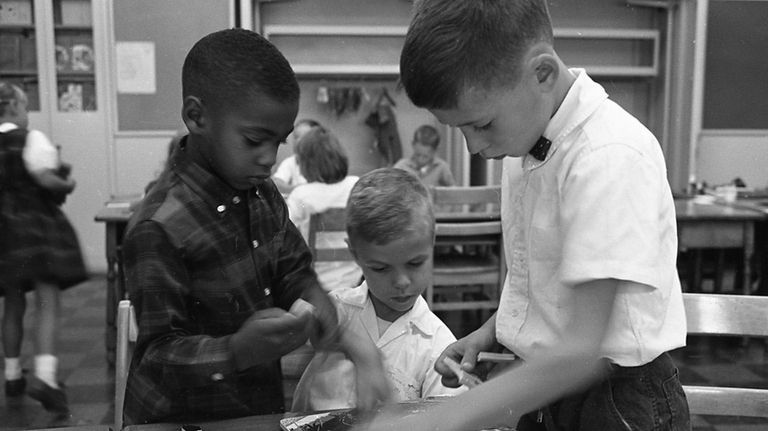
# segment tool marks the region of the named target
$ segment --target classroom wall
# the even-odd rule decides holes
[[[742,178],[749,187],[768,188],[768,94],[768,87],[765,77],[768,72],[768,62],[763,54],[768,47],[768,31],[765,23],[768,19],[768,0],[708,0],[708,12],[706,22],[706,46],[703,73],[703,97],[701,133],[695,138],[693,174],[697,180],[716,185],[732,181],[736,177]]]
[[[729,183],[736,177],[741,178],[749,187],[768,188],[768,130],[740,132],[736,131],[709,131],[705,130],[700,137],[697,149],[697,180],[706,181],[708,185],[717,185]]]
[[[410,155],[410,141],[414,128],[423,123],[437,124],[431,114],[413,106],[396,86],[396,76],[376,77],[315,77],[299,77],[302,94],[298,118],[315,118],[328,126],[339,136],[350,157],[350,173],[358,175],[380,165],[381,161],[373,146],[373,132],[363,121],[371,108],[363,104],[358,112],[337,116],[317,100],[317,89],[322,86],[359,86],[375,97],[384,86],[395,99],[398,127],[404,154]],[[404,26],[408,24],[412,2],[403,0],[292,0],[290,1],[252,2],[258,14],[257,25],[313,25]],[[140,130],[120,130],[116,123],[111,144],[114,161],[112,194],[134,194],[142,191],[147,182],[153,179],[164,162],[168,142],[181,124],[178,110],[174,108],[156,123],[165,125],[162,129]],[[611,28],[641,29],[656,28],[664,31],[664,13],[655,8],[631,6],[624,0],[550,0],[553,23],[558,27]],[[601,80],[611,96],[660,135],[659,112],[663,101],[658,95],[663,79],[606,78]],[[116,40],[141,40],[142,35],[151,40],[153,34],[131,26],[140,26],[150,22],[142,18],[150,7],[168,8],[171,3],[142,0],[142,9],[112,0],[122,12],[114,16],[115,28],[124,29],[115,36]],[[185,26],[176,30],[182,42],[172,55],[158,55],[157,61],[163,63],[158,80],[168,86],[180,78],[175,71],[180,68],[180,61],[191,42],[211,30],[197,26]],[[468,161],[459,159],[466,154],[461,137],[452,131],[440,128],[444,138],[439,154],[451,163],[457,178],[470,179],[461,169]],[[211,13],[206,8],[176,7],[179,16],[188,15],[181,22],[194,21]],[[699,147],[704,160],[716,159],[710,156],[709,144],[705,143]],[[119,110],[141,105],[120,103],[117,107],[116,119],[126,118]],[[292,153],[292,148],[284,145],[277,154],[280,160]],[[604,53],[607,62],[611,63],[619,54],[607,48]],[[564,57],[578,57],[579,53],[566,50]],[[715,168],[713,163],[712,169],[720,178],[729,176]],[[175,32],[167,29],[161,33],[171,36]],[[701,163],[700,168],[710,170],[707,163]],[[759,175],[756,168],[752,175],[759,181]],[[170,21],[164,25],[173,26],[179,23]],[[734,149],[740,155],[744,147]],[[497,172],[491,172],[490,177],[498,177]],[[229,14],[224,9],[216,13]],[[676,145],[673,141],[661,145]]]

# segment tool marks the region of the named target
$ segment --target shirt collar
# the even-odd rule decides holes
[[[568,69],[577,77],[559,107],[548,124],[543,135],[552,141],[551,155],[557,150],[564,137],[575,129],[594,113],[598,108],[608,97],[603,87],[593,81],[588,75],[584,69],[578,68]]]
[[[403,325],[414,328],[426,336],[432,337],[436,334],[436,329],[427,318],[430,312],[425,299],[421,296],[419,296],[411,310],[396,320],[393,324],[402,322]],[[361,285],[355,288],[350,288],[354,290],[351,295],[346,295],[341,300],[346,303],[364,309],[369,302],[371,307],[373,306],[368,297],[369,289],[365,280]]]
[[[221,179],[193,161],[187,152],[187,137],[183,137],[179,146],[173,153],[171,161],[172,168],[182,181],[200,195],[204,201],[212,207],[212,210],[221,213],[225,212],[230,202],[239,202],[244,196],[249,195],[259,197],[259,190],[255,187],[246,191],[239,191],[231,187]]]

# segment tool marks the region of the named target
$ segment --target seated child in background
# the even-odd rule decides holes
[[[289,63],[273,45],[257,33],[242,28],[214,32],[200,39],[187,54],[182,71],[182,118],[189,132],[172,154],[172,160],[131,217],[123,245],[128,290],[136,312],[139,334],[127,381],[124,412],[125,423],[176,422],[185,423],[282,412],[285,408],[279,357],[304,344],[311,334],[313,341],[342,348],[355,360],[361,403],[368,409],[387,396],[387,380],[381,367],[380,354],[372,342],[338,330],[336,309],[320,286],[311,265],[311,254],[299,231],[289,220],[286,205],[269,177],[279,146],[292,130],[298,108],[299,86]],[[313,312],[289,311],[301,298],[315,307]]]
[[[308,182],[295,187],[286,200],[290,218],[300,230],[306,240],[308,236],[309,220],[311,215],[323,212],[330,208],[344,208],[346,204],[352,188],[358,179],[358,176],[348,176],[348,159],[337,137],[325,128],[317,126],[311,129],[302,136],[293,148],[301,171]],[[317,262],[314,267],[321,285],[327,291],[342,287],[356,287],[361,279],[362,273],[358,265],[353,261]],[[342,248],[346,246],[344,234],[336,236],[332,233],[325,233],[317,236],[315,247],[320,248]]]
[[[40,131],[28,129],[27,96],[19,86],[0,81],[0,296],[5,296],[2,329],[5,363],[5,392],[7,397],[18,397],[26,393],[43,404],[44,409],[63,415],[69,411],[65,392],[57,380],[58,358],[54,355],[57,333],[60,290],[74,286],[88,277],[76,234],[72,226],[60,208],[65,196],[75,189],[75,181],[63,173],[57,147]],[[36,354],[34,358],[34,374],[27,389],[20,360],[26,305],[26,291],[36,291]]]
[[[300,167],[295,154],[287,157],[279,164],[272,177],[278,189],[284,195],[288,195],[297,185],[304,184],[308,181],[303,174]],[[300,140],[303,135],[313,128],[321,126],[319,122],[311,119],[303,119],[296,122],[293,132],[289,136],[288,143],[294,145],[294,153],[296,143]]]
[[[331,293],[339,309],[339,318],[343,331],[354,332],[375,342],[383,356],[385,371],[391,383],[395,401],[414,400],[430,396],[458,394],[464,390],[444,387],[434,367],[437,356],[456,339],[448,327],[430,311],[422,294],[432,281],[433,251],[436,225],[427,189],[412,175],[395,168],[381,168],[363,175],[352,190],[347,207],[347,230],[350,250],[363,271],[366,280],[359,287],[336,290]],[[356,407],[354,366],[341,352],[319,351],[311,361],[298,384],[294,397],[293,412]]]
[[[393,167],[405,170],[417,176],[427,187],[442,186],[451,186],[455,185],[455,181],[448,165],[446,161],[436,156],[436,151],[440,141],[440,137],[438,132],[433,126],[427,125],[422,125],[415,131],[412,144],[413,152],[410,158],[401,158]]]

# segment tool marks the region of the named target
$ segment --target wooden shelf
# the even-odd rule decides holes
[[[37,76],[38,72],[37,70],[29,69],[2,69],[0,72],[0,76],[23,76],[32,75]]]
[[[54,26],[55,31],[70,32],[92,32],[93,27],[88,25],[76,25],[58,24]]]
[[[659,66],[660,34],[658,30],[648,29],[577,28],[555,28],[554,33],[556,40],[576,39],[585,41],[584,48],[588,49],[590,40],[600,43],[624,43],[644,45],[643,49],[648,60],[648,64],[634,64],[637,60],[633,58],[625,64],[580,64],[578,60],[567,63],[572,67],[580,67],[586,69],[589,74],[595,77],[628,78],[652,78],[659,74]],[[407,26],[372,26],[270,25],[264,27],[263,33],[267,39],[292,38],[307,38],[315,41],[323,37],[382,38],[404,38],[407,32]],[[318,62],[319,63],[292,62],[295,74],[303,78],[352,77],[373,77],[390,78],[399,76],[399,65],[395,63],[379,64],[354,64]],[[291,51],[284,52],[290,59]],[[591,55],[604,55],[599,51]],[[624,56],[636,54],[631,51]]]
[[[0,31],[21,31],[30,30],[34,32],[35,28],[34,24],[0,24]]]

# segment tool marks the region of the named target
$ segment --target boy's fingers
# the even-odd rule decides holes
[[[461,368],[465,371],[472,372],[475,368],[477,362],[477,358],[478,350],[473,348],[467,348],[465,351],[461,361]]]

